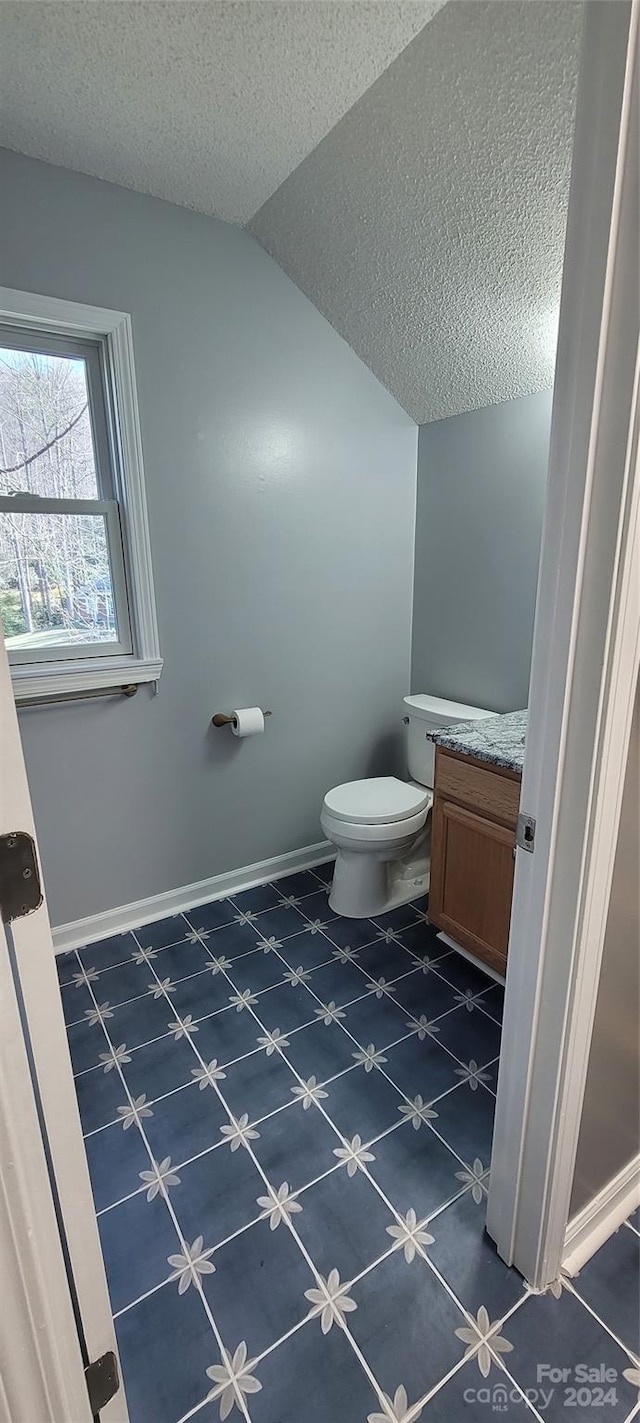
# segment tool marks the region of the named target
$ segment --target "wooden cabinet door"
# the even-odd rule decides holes
[[[436,925],[459,943],[500,973],[505,973],[509,933],[513,883],[515,834],[512,828],[493,822],[442,797],[437,797],[434,810],[433,847],[429,909],[429,917]]]

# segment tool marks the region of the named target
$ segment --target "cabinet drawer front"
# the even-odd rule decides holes
[[[520,778],[514,779],[493,769],[485,769],[453,756],[438,748],[436,759],[436,794],[449,798],[478,809],[484,815],[495,818],[515,828],[519,807],[521,786]]]
[[[488,821],[451,803],[445,802],[442,807],[442,815],[444,872],[442,886],[441,917],[455,934],[455,928],[470,941],[477,951],[497,968],[503,968],[508,947],[514,867],[513,852],[515,837],[510,829]]]

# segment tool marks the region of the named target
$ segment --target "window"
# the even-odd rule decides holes
[[[126,315],[24,293],[0,291],[0,612],[17,698],[156,680],[162,668],[158,645],[134,377],[130,321]]]

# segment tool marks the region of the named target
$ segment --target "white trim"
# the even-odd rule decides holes
[[[61,1423],[61,1419],[89,1423],[91,1418],[80,1349],[36,1109],[4,931],[0,923],[0,1159],[0,1266],[4,1304],[0,1314],[0,1353],[3,1375],[0,1416],[7,1419],[37,1419],[39,1423]]]
[[[132,929],[253,887],[326,862],[335,858],[335,847],[328,841],[324,841],[188,885],[52,928],[52,935],[56,954]]]
[[[115,688],[129,684],[155,683],[159,679],[163,664],[163,659],[142,661],[125,655],[111,659],[101,658],[84,658],[81,667],[73,668],[71,664],[43,664],[36,673],[29,668],[12,667],[12,678],[15,699],[19,710],[25,710],[19,704],[26,698],[55,695],[59,693],[88,691],[109,687]],[[15,675],[19,673],[19,685]]]
[[[566,1232],[562,1268],[565,1273],[574,1276],[610,1236],[615,1233],[627,1218],[640,1204],[640,1155],[638,1155],[609,1182],[570,1222]]]
[[[640,486],[637,456],[637,373],[638,221],[633,188],[637,165],[637,37],[640,5],[587,5],[565,259],[547,503],[536,616],[528,733],[521,804],[538,821],[535,853],[517,855],[508,967],[505,1018],[487,1226],[504,1259],[515,1264],[533,1288],[543,1288],[557,1277],[563,1250],[593,1022],[638,667],[640,616],[633,566]],[[623,94],[619,123],[615,98]]]
[[[505,981],[505,977],[477,957],[444,932],[440,931],[436,937],[453,950],[462,956],[470,963],[498,984],[504,987]]]
[[[67,331],[76,336],[100,338],[115,331],[128,318],[127,313],[75,302],[45,294],[0,287],[0,316],[9,320],[17,320],[20,324],[37,330],[43,328],[55,332],[61,330]]]
[[[161,658],[154,589],[141,434],[136,383],[131,316],[118,314],[120,319],[106,335],[112,381],[112,397],[117,418],[116,438],[119,442],[119,466],[127,474],[120,494],[125,516],[128,553],[132,571],[134,633],[137,652],[141,661],[156,661]]]
[[[162,668],[154,591],[141,433],[136,388],[132,325],[129,314],[43,295],[0,287],[0,319],[37,330],[66,331],[81,337],[91,336],[106,341],[113,425],[110,431],[119,481],[118,495],[124,519],[125,558],[135,652],[110,659],[109,668],[103,667],[101,657],[86,657],[77,668],[66,662],[14,665],[11,670],[16,700],[63,691],[84,691],[126,683],[158,681]]]

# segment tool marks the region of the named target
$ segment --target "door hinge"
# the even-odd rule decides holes
[[[28,833],[16,831],[0,836],[0,911],[3,923],[8,923],[35,910],[41,905],[43,898],[35,842]]]
[[[520,812],[517,819],[516,830],[516,847],[527,851],[533,854],[535,845],[536,821],[534,817]]]
[[[120,1388],[120,1382],[117,1357],[113,1351],[109,1351],[88,1365],[85,1371],[90,1406],[94,1419],[109,1402]]]

